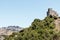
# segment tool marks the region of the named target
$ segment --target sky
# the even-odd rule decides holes
[[[53,8],[53,10],[57,11],[60,16],[60,0],[0,0],[0,27],[14,26],[19,26],[25,28],[25,27],[29,27],[35,18],[44,19],[46,17],[46,13],[48,9],[49,8]]]

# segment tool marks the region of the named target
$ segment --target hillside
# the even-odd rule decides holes
[[[34,20],[31,25],[31,26],[28,27],[30,28],[26,28],[16,33],[11,34],[13,35],[7,36],[5,38],[5,40],[60,40],[60,31],[59,33],[60,29],[60,26],[59,25],[60,21],[58,20],[60,20],[58,16],[54,10],[50,9],[48,9],[47,16],[47,18],[46,16],[44,20],[36,19],[34,19]]]
[[[18,32],[23,29],[24,28],[22,28],[18,26],[7,26],[9,27],[4,27],[0,28],[0,40],[2,40],[6,37],[3,36],[7,36],[12,35],[13,32]]]
[[[10,35],[14,32],[18,32],[23,29],[24,28],[22,28],[18,26],[7,26],[9,27],[4,27],[0,28],[0,35]]]

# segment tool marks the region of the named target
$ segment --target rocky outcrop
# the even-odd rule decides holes
[[[56,11],[52,10],[52,8],[48,8],[47,15],[48,16],[53,16],[54,18],[54,16],[58,17],[58,15]]]
[[[56,31],[60,31],[60,19],[58,17],[58,19],[54,21],[56,27],[55,28]]]
[[[60,31],[60,17],[59,17],[57,12],[53,10],[51,9],[53,8],[48,8],[47,15],[48,16],[50,16],[54,17],[55,19],[54,22],[56,27],[55,28],[56,31]],[[57,18],[55,18],[55,17],[56,17]]]

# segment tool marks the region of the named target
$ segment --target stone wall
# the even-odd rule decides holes
[[[49,15],[54,16],[58,17],[58,15],[56,11],[52,10],[52,8],[48,8],[47,15],[47,16],[51,16]]]

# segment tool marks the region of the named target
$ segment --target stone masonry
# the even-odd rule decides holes
[[[52,8],[48,8],[47,15],[47,16],[51,16],[49,15],[54,16],[58,17],[58,15],[56,11],[52,10]]]

